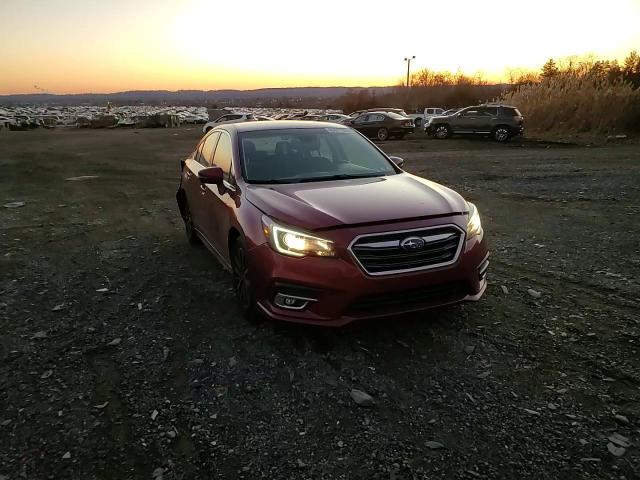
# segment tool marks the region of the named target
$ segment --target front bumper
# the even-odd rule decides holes
[[[477,237],[465,240],[457,261],[449,266],[412,272],[379,276],[369,276],[360,268],[347,250],[339,250],[337,258],[323,258],[313,257],[295,258],[282,255],[274,251],[266,244],[259,245],[249,252],[250,278],[259,307],[268,316],[275,319],[294,322],[328,326],[342,326],[356,320],[394,316],[460,302],[479,300],[486,288],[486,270],[489,255],[485,240]],[[275,304],[276,295],[283,293],[295,297],[311,299],[303,309],[287,309]],[[348,238],[364,232],[340,232],[345,242],[335,242],[346,246]]]

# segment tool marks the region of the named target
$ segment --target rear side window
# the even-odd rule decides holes
[[[213,165],[220,167],[224,172],[224,179],[229,181],[232,158],[232,145],[230,137],[227,133],[222,133],[213,157]]]
[[[510,117],[517,116],[521,116],[521,114],[517,108],[511,107],[500,107],[501,112],[500,112],[502,116],[512,116]]]
[[[384,115],[378,114],[371,114],[373,115],[369,115],[369,117],[368,121],[373,122],[383,122],[385,118]],[[390,116],[392,115],[396,115],[391,112],[387,114]]]
[[[205,166],[210,166],[211,162],[210,161],[213,155],[214,150],[220,134],[219,132],[213,132],[203,141],[203,145],[196,160],[199,163]]]
[[[479,116],[497,116],[497,111],[498,111],[497,107],[483,107],[478,109]]]

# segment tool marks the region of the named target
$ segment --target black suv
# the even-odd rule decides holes
[[[451,115],[445,116],[438,116],[430,118],[425,125],[425,132],[432,134],[438,139],[448,138],[453,134],[480,134],[489,135],[498,142],[504,142],[517,135],[522,135],[524,131],[522,115],[517,108],[511,106],[497,105],[480,105],[467,107]]]

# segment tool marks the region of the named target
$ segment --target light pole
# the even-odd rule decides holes
[[[415,55],[413,56],[404,58],[404,62],[405,60],[407,63],[407,77],[406,86],[409,87],[410,85],[410,68],[411,60],[416,58]]]

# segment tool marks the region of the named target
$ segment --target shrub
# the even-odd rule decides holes
[[[553,131],[563,133],[583,132],[604,133],[620,133],[640,130],[640,89],[634,86],[620,70],[616,62],[602,62],[584,61],[577,63],[570,63],[557,71],[547,68],[547,75],[543,75],[538,83],[525,84],[503,94],[501,101],[518,107],[525,117],[527,129],[540,132]]]

